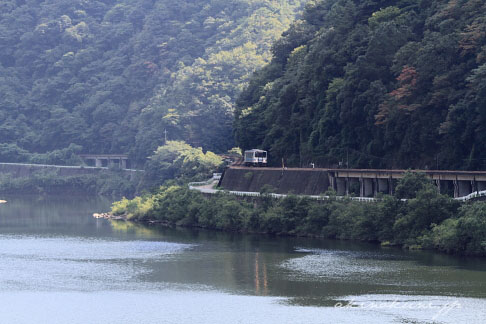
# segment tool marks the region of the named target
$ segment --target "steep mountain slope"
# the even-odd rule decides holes
[[[274,58],[270,64],[256,74],[238,101],[235,124],[237,143],[244,148],[261,147],[269,149],[275,165],[283,158],[291,165],[307,165],[312,162],[320,166],[329,166],[341,164],[357,167],[445,168],[486,169],[486,3],[480,0],[416,0],[384,1],[322,0],[309,2],[301,20],[297,21],[273,47]]]
[[[253,71],[269,61],[269,46],[290,24],[304,1],[298,0],[205,0],[199,1],[141,0],[7,0],[0,3],[0,145],[11,156],[21,149],[33,152],[44,152],[67,147],[71,144],[81,145],[84,152],[131,152],[134,157],[142,160],[163,142],[165,129],[171,139],[182,139],[209,149],[224,150],[232,146],[231,125],[234,99]]]

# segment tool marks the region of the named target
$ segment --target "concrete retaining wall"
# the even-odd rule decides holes
[[[318,195],[327,191],[330,185],[328,171],[307,169],[303,170],[262,169],[244,168],[230,168],[225,171],[221,180],[220,184],[223,189],[234,191],[261,192],[260,191],[264,185],[270,185],[277,189],[275,193],[286,194],[291,193],[305,195]]]
[[[28,164],[12,163],[0,163],[0,174],[9,174],[17,178],[25,177],[29,177],[36,173],[43,171],[51,172],[58,176],[71,176],[84,175],[97,174],[108,170],[108,168],[85,167],[77,166],[67,166],[45,165]],[[135,174],[141,171],[133,170],[122,170],[130,179],[134,178]]]
[[[56,173],[56,175],[63,176],[69,176],[91,174],[95,174],[99,173],[102,169],[90,168],[89,169],[78,167],[64,167],[54,166],[40,165],[18,164],[6,164],[0,163],[0,173],[9,174],[16,177],[29,177],[34,173],[43,170],[48,170]]]

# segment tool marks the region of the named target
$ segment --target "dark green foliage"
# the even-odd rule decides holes
[[[23,162],[28,161],[30,157],[30,155],[28,151],[22,149],[18,146],[15,144],[11,144],[3,143],[1,144],[0,145],[0,161],[8,163]]]
[[[46,153],[30,153],[27,151],[22,149],[15,144],[10,144],[2,143],[0,146],[0,162],[15,163],[51,164],[54,165],[83,165],[83,162],[78,155],[82,150],[81,146],[73,144],[70,144],[67,148],[54,150]]]
[[[252,72],[269,61],[270,45],[289,25],[304,1],[298,0],[280,1],[214,0],[192,1],[155,0],[87,1],[60,0],[48,1],[41,0],[27,1],[6,0],[0,3],[0,143],[19,146],[20,150],[11,147],[0,152],[0,161],[17,160],[23,151],[42,153],[68,147],[72,143],[82,146],[84,153],[131,153],[132,158],[142,163],[163,142],[165,128],[170,139],[180,139],[204,148],[223,151],[232,147],[231,123],[234,99],[248,80]]]
[[[267,184],[266,184],[260,188],[260,194],[265,194],[276,193],[277,191],[277,190],[274,186]]]
[[[130,180],[119,171],[111,170],[104,171],[98,174],[88,175],[60,176],[55,172],[48,170],[43,170],[34,173],[29,177],[14,177],[8,174],[0,174],[0,193],[7,194],[62,194],[87,195],[92,196],[97,195],[101,195],[118,199],[124,196],[131,196],[135,193],[136,187],[135,181]]]
[[[395,189],[395,196],[399,199],[410,199],[415,198],[419,191],[432,186],[431,180],[424,174],[413,172],[407,172],[397,185]]]
[[[406,205],[405,209],[400,213],[396,219],[393,229],[396,234],[397,241],[403,244],[413,245],[416,241],[416,238],[426,233],[431,228],[432,224],[439,224],[443,221],[452,217],[457,214],[460,203],[446,196],[437,193],[437,189],[432,186],[429,186],[417,192],[416,198],[409,200]]]
[[[36,153],[30,155],[29,161],[30,163],[39,164],[64,165],[81,165],[84,163],[78,155],[81,151],[82,147],[74,144],[70,144],[67,148],[55,150],[47,153],[42,154]]]
[[[486,2],[478,0],[464,1],[413,0],[391,1],[316,0],[308,2],[302,20],[298,20],[273,47],[274,58],[270,64],[255,74],[237,102],[236,116],[234,124],[237,144],[244,149],[258,147],[269,150],[272,163],[279,166],[282,157],[289,166],[307,165],[312,162],[321,167],[334,166],[348,159],[351,167],[486,169],[486,54]]]
[[[404,203],[392,196],[385,196],[378,206],[379,208],[372,214],[373,218],[373,222],[375,225],[375,231],[374,233],[376,236],[375,240],[382,242],[388,242],[393,241],[396,234],[394,231],[394,225],[397,219],[401,213]]]
[[[430,232],[422,238],[422,244],[429,248],[433,248],[450,253],[455,253],[471,255],[479,255],[486,256],[486,203],[482,202],[472,204],[464,205],[460,210],[458,218],[451,218],[446,220],[439,225],[434,226]]]

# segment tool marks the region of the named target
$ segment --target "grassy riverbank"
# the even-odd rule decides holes
[[[302,197],[290,196],[284,199],[276,199],[266,196],[252,200],[241,200],[223,193],[209,197],[187,189],[183,186],[162,186],[155,194],[130,200],[124,199],[113,204],[112,213],[116,215],[126,215],[129,219],[139,221],[157,221],[172,225],[199,227],[218,230],[320,237],[378,242],[384,245],[397,245],[412,249],[434,249],[452,254],[486,256],[486,202],[479,202],[462,205],[450,197],[438,194],[436,189],[422,176],[409,175],[397,186],[397,197],[385,196],[378,203],[362,203],[349,200],[333,199],[317,201]],[[402,202],[400,198],[410,199]]]

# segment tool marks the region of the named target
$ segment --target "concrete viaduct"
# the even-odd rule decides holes
[[[259,168],[232,166],[224,173],[221,183],[226,190],[259,191],[262,186],[266,184],[274,186],[278,189],[278,193],[292,192],[296,194],[313,195],[321,194],[331,188],[335,190],[339,196],[352,195],[362,197],[376,197],[379,193],[388,194],[393,194],[397,181],[402,178],[408,172],[425,173],[434,183],[440,192],[458,198],[467,196],[473,193],[478,193],[486,190],[486,171],[456,171],[434,170],[392,170],[370,169],[347,169],[293,168]]]
[[[122,154],[80,154],[79,156],[85,161],[87,165],[97,167],[108,167],[113,166],[117,167],[121,169],[125,169],[129,168],[128,166],[129,160],[128,155]]]
[[[328,169],[330,185],[339,195],[349,195],[351,186],[359,187],[359,193],[360,197],[375,197],[378,193],[393,194],[395,181],[402,178],[408,170],[384,170],[362,169]],[[434,182],[440,192],[446,193],[450,190],[453,194],[454,198],[464,197],[474,192],[478,192],[486,190],[486,171],[453,171],[431,170],[411,170],[411,172],[424,173]]]

